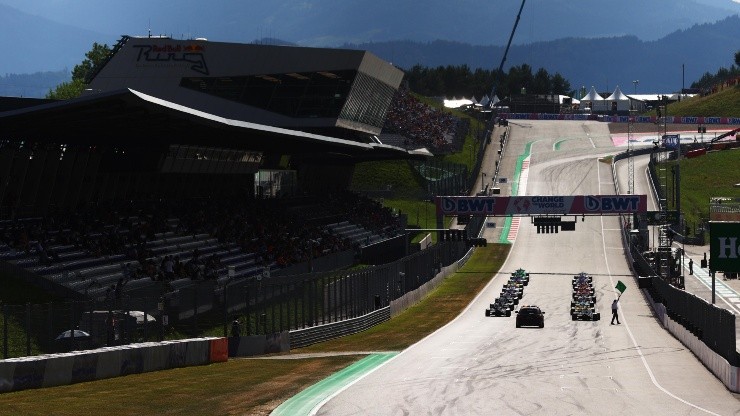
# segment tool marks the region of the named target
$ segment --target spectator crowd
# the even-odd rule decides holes
[[[347,220],[380,235],[391,236],[400,230],[398,222],[389,209],[382,207],[378,202],[346,192],[318,198],[314,200],[252,199],[122,202],[112,204],[101,204],[69,212],[53,212],[41,218],[0,221],[0,241],[15,251],[22,251],[29,255],[37,255],[40,265],[49,266],[63,262],[56,250],[64,245],[96,258],[119,254],[125,255],[123,280],[116,284],[117,291],[129,281],[143,277],[166,281],[187,278],[198,280],[216,279],[226,271],[218,254],[201,254],[196,247],[184,256],[179,253],[155,253],[151,242],[156,241],[165,232],[179,236],[207,234],[223,247],[237,245],[243,253],[255,253],[255,264],[284,267],[352,248],[350,241],[332,233],[326,225],[333,221]]]
[[[395,133],[402,134],[416,144],[426,147],[435,152],[449,152],[451,148],[451,142],[456,133],[458,118],[448,113],[430,107],[418,100],[406,88],[399,88],[395,95],[387,114],[385,124],[383,129],[384,133]]]

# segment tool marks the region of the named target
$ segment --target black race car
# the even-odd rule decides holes
[[[577,304],[587,304],[591,306],[592,307],[594,307],[596,301],[596,297],[595,296],[585,295],[575,295],[577,296],[573,296],[573,298],[571,302],[571,308],[575,306]]]
[[[488,310],[487,308],[485,312],[485,316],[504,316],[509,317],[514,306],[514,304],[505,299],[497,298],[494,302],[490,304]]]
[[[508,295],[515,296],[520,299],[522,298],[523,294],[523,289],[520,287],[513,285],[506,284],[502,289],[501,293],[504,294]]]
[[[571,307],[571,319],[574,321],[579,320],[583,320],[596,321],[600,320],[600,313],[595,311],[594,306],[587,303],[577,303]]]
[[[528,285],[529,281],[529,273],[526,272],[522,269],[518,269],[518,270],[512,273],[510,278],[509,281],[512,281],[517,282],[525,286]]]
[[[538,307],[534,305],[526,305],[521,307],[517,312],[516,310],[517,315],[516,320],[516,327],[519,328],[523,326],[536,326],[540,328],[544,327],[544,312]]]

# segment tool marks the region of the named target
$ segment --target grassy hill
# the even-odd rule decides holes
[[[740,157],[740,149],[734,149],[712,152],[700,157],[688,159],[682,159],[680,163],[681,175],[681,209],[685,215],[686,224],[690,227],[691,235],[695,233],[699,224],[709,218],[709,205],[710,197],[740,197],[740,188],[735,188],[733,184],[740,183],[740,174],[737,168]],[[672,162],[667,167],[667,173],[676,162]]]
[[[740,85],[734,87],[730,87],[716,93],[706,96],[698,96],[668,105],[668,116],[705,116],[728,117],[740,117]]]

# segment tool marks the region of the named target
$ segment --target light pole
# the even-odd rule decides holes
[[[634,93],[636,96],[636,90],[638,83],[639,85],[639,80],[633,80],[632,82],[634,86]]]

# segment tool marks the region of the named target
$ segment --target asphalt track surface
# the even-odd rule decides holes
[[[740,414],[740,399],[731,393],[681,344],[661,327],[631,275],[625,258],[616,217],[588,217],[576,224],[576,231],[539,235],[531,224],[522,224],[503,269],[457,319],[389,360],[364,377],[356,380],[312,410],[320,415],[670,415]],[[531,159],[526,195],[614,194],[611,166],[598,160],[599,156],[616,153],[605,124],[593,122],[515,121],[507,147],[508,157],[515,157],[530,143]],[[545,311],[545,328],[515,328],[515,317],[484,317],[485,307],[498,295],[510,272],[522,266],[533,274],[520,304],[536,304]],[[571,321],[569,313],[572,275],[583,270],[594,275],[600,322]],[[610,306],[618,279],[628,286],[620,302],[620,325],[610,325]]]

